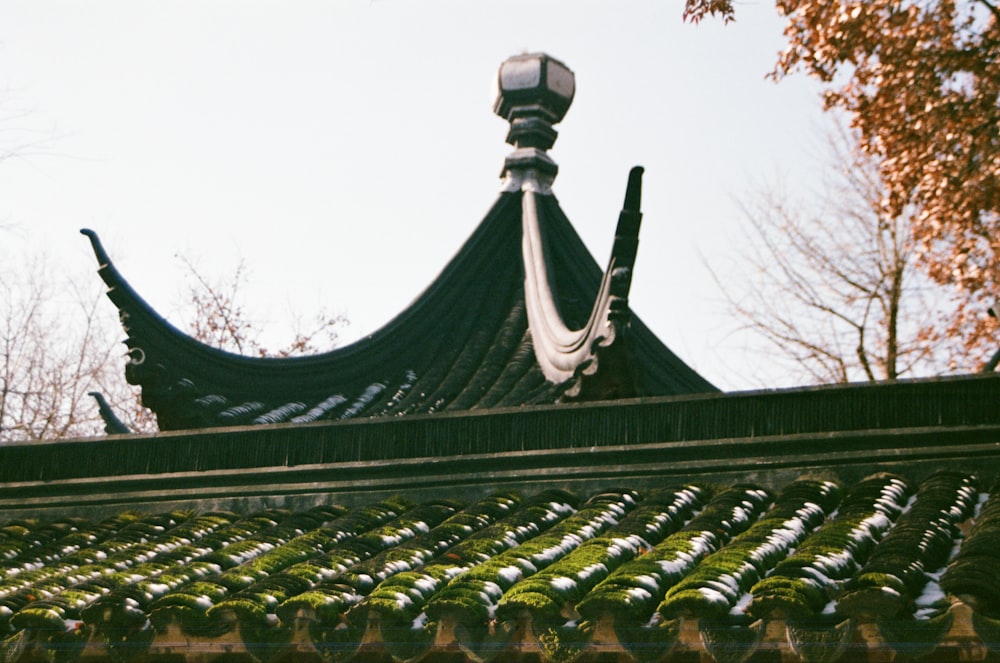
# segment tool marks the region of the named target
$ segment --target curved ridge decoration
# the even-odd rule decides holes
[[[113,263],[98,235],[94,230],[83,228],[79,232],[88,238],[98,264],[98,273],[108,288],[107,295],[119,309],[122,326],[128,337],[125,343],[129,349],[126,353],[128,366],[138,366],[144,364],[148,355],[133,336],[129,321],[131,316],[142,316],[153,323],[161,334],[181,338],[187,343],[200,346],[204,351],[219,355],[229,355],[246,359],[253,359],[215,348],[206,344],[179,329],[157,313],[132,287]]]
[[[539,214],[535,189],[524,186],[522,202],[522,246],[525,275],[524,287],[529,326],[536,358],[546,378],[556,384],[597,374],[600,353],[618,341],[622,343],[630,318],[627,300],[638,242],[638,233],[641,220],[640,204],[642,167],[635,167],[630,172],[625,201],[619,220],[614,246],[588,319],[584,326],[576,330],[568,328],[560,313],[546,259],[543,227],[544,221]],[[577,384],[566,393],[569,398],[581,396],[582,384]],[[634,372],[626,366],[615,366],[616,371]],[[627,357],[621,357],[615,363],[627,362]]]

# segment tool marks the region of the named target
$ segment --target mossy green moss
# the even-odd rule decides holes
[[[65,619],[65,612],[62,606],[46,601],[36,601],[17,611],[13,616],[10,621],[15,629],[31,629],[39,631],[59,632],[66,630]]]
[[[982,613],[989,619],[1000,618],[1000,480],[991,487],[990,496],[980,509],[975,523],[957,555],[940,579],[941,589],[950,594],[972,596],[976,599],[977,611]]]
[[[739,535],[726,547],[705,557],[698,566],[668,591],[658,609],[662,616],[671,617],[689,613],[706,618],[723,618],[744,593],[808,534],[811,527],[823,519],[824,511],[839,502],[838,488],[833,483],[804,480],[791,483],[779,496],[770,512]]]
[[[657,609],[662,616],[668,619],[686,615],[690,615],[710,619],[721,619],[728,614],[734,601],[731,596],[710,588],[702,586],[693,586],[686,588],[682,588],[678,585],[669,593]]]
[[[766,617],[770,608],[782,609],[785,615],[797,615],[801,616],[818,614],[828,602],[829,598],[824,588],[810,578],[793,578],[785,576],[772,575],[756,584],[751,588],[752,600],[747,611],[753,616],[759,618]]]
[[[563,604],[554,600],[551,596],[537,592],[527,590],[514,593],[505,594],[497,606],[496,617],[500,620],[512,620],[517,618],[524,609],[532,615],[533,621],[543,624],[555,624],[565,621],[561,616]]]
[[[780,615],[785,617],[816,614],[822,607],[818,608],[800,593],[788,588],[776,588],[760,595],[755,595],[746,610],[747,614],[756,619],[771,617],[775,618]]]
[[[613,615],[616,623],[640,624],[648,621],[660,599],[659,592],[653,592],[643,587],[607,585],[601,592],[592,592],[580,603],[576,607],[577,611],[589,619],[596,619],[605,614]]]
[[[456,588],[450,588],[447,592],[443,592],[426,606],[426,611],[431,620],[439,622],[448,617],[455,618],[458,622],[470,627],[483,627],[490,618],[491,602],[484,600],[484,594],[471,590]]]
[[[238,615],[240,620],[248,622],[265,622],[269,609],[277,609],[277,603],[271,606],[265,597],[255,596],[241,596],[228,598],[211,607],[205,614],[210,619],[221,617],[225,611],[231,611]]]
[[[847,586],[848,592],[838,600],[838,609],[847,614],[862,614],[866,611],[886,618],[893,617],[908,610],[927,582],[927,573],[935,570],[945,563],[958,536],[957,524],[970,516],[976,500],[975,479],[969,475],[951,471],[939,471],[924,480],[917,491],[916,498],[909,510],[900,516],[896,524],[873,550],[869,559],[860,572]]]
[[[762,509],[769,503],[770,495],[756,486],[740,485],[717,492],[701,512],[678,531],[670,535],[636,559],[624,563],[598,584],[577,604],[576,609],[589,620],[595,620],[604,612],[627,617],[631,623],[648,621],[668,589],[685,578],[698,563],[727,540],[729,535],[743,531],[754,522]]]
[[[332,589],[314,589],[297,595],[283,602],[276,608],[275,612],[283,624],[290,625],[299,611],[304,609],[312,611],[319,622],[328,625],[335,625],[339,623],[340,617],[348,608],[356,603],[361,598],[347,591]]]

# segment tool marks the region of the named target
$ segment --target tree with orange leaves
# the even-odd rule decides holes
[[[961,296],[948,332],[963,341],[975,360],[984,363],[997,338],[997,322],[985,313],[1000,295],[1000,8],[985,0],[776,0],[776,8],[786,19],[787,48],[779,55],[772,77],[776,80],[800,70],[822,82],[825,108],[845,112],[857,138],[856,151],[877,161],[886,196],[879,202],[890,219],[910,215],[918,249],[917,262],[938,282],[956,285]],[[684,15],[692,23],[712,14],[728,21],[734,18],[733,0],[687,0]]]

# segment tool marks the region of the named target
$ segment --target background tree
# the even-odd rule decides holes
[[[954,307],[952,289],[937,284],[916,267],[915,260],[920,247],[912,231],[912,208],[895,217],[881,204],[885,194],[877,166],[868,156],[852,154],[848,134],[837,135],[830,139],[831,158],[825,190],[812,195],[806,203],[774,189],[761,192],[745,205],[746,240],[738,274],[717,278],[740,325],[765,340],[774,351],[770,356],[798,381],[827,382],[870,381],[939,373],[960,368],[968,370],[968,356],[963,343],[948,335],[948,311]]]
[[[275,351],[269,350],[261,341],[263,325],[247,315],[240,294],[249,279],[246,263],[240,259],[228,278],[211,279],[187,257],[178,256],[186,269],[188,277],[188,302],[191,315],[188,331],[196,339],[212,346],[240,354],[267,357],[281,357],[309,355],[333,348],[338,343],[340,330],[350,323],[344,315],[331,313],[321,308],[307,323],[295,312],[290,313],[288,323],[294,336],[292,340]]]
[[[879,203],[884,217],[910,217],[917,261],[935,281],[956,285],[960,293],[946,331],[962,340],[981,363],[983,338],[996,336],[996,322],[984,313],[1000,294],[1000,49],[1000,10],[987,0],[775,0],[778,11],[786,18],[787,47],[779,56],[772,76],[777,80],[799,69],[823,83],[825,108],[845,111],[855,132],[857,151],[875,161],[886,194]],[[733,0],[686,0],[685,17],[695,22],[711,14],[733,19]]]
[[[118,408],[128,403],[129,397],[123,398],[108,367],[120,363],[116,344],[119,334],[100,311],[103,295],[93,288],[79,289],[72,283],[58,282],[48,277],[49,272],[42,263],[27,261],[24,265],[10,262],[0,277],[0,441],[71,437],[97,433],[103,429],[97,409],[87,392],[98,390],[109,394]]]
[[[80,274],[65,274],[29,257],[18,258],[8,249],[0,268],[0,443],[21,440],[84,437],[104,434],[104,423],[90,392],[101,393],[112,410],[131,431],[155,431],[155,420],[142,405],[136,389],[125,383],[122,332],[112,305],[105,300],[104,287],[91,268]],[[211,279],[195,268],[189,260],[181,259],[189,274],[186,313],[191,334],[203,342],[232,351],[261,356],[284,356],[313,353],[333,347],[345,318],[321,311],[310,329],[293,328],[293,341],[273,354],[259,342],[262,326],[249,315],[238,298],[249,277],[242,261],[229,278]]]
[[[57,270],[37,257],[43,249],[32,250],[17,225],[0,220],[0,384],[0,443],[21,440],[83,437],[104,434],[105,425],[92,395],[96,392],[131,431],[155,431],[155,418],[142,406],[138,391],[125,382],[122,331],[113,306],[105,299],[105,288],[91,266],[77,274]],[[188,303],[184,308],[190,321],[189,331],[197,340],[232,351],[258,356],[284,356],[310,354],[335,347],[340,328],[348,322],[343,316],[320,311],[308,327],[298,316],[291,315],[293,340],[276,352],[270,352],[260,342],[262,325],[247,314],[238,296],[247,280],[246,266],[241,260],[229,278],[212,280],[185,258],[181,258],[188,275]],[[36,132],[22,125],[29,113],[15,108],[5,90],[0,90],[0,164],[45,156],[56,137],[49,132]]]

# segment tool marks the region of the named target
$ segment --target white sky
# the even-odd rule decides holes
[[[184,268],[174,255],[184,254],[207,271],[227,274],[241,257],[253,268],[246,303],[276,326],[294,310],[306,315],[322,306],[350,317],[349,338],[369,333],[400,311],[430,282],[495,201],[508,125],[492,114],[491,86],[501,61],[521,51],[546,51],[575,71],[578,91],[551,154],[561,167],[553,190],[600,264],[607,260],[629,167],[644,164],[644,223],[631,301],[634,309],[683,359],[724,389],[759,386],[742,346],[705,262],[724,275],[735,252],[741,220],[738,199],[763,181],[781,179],[790,188],[809,187],[822,121],[816,89],[800,76],[777,84],[764,79],[783,44],[773,2],[741,4],[735,24],[707,21],[698,26],[681,23],[681,0],[514,0],[486,3],[466,0],[118,1],[0,0],[0,148],[39,138],[46,142],[0,164],[0,223],[16,228],[8,246],[40,247],[68,269],[94,264],[80,227],[97,229],[120,269],[156,309],[179,322]]]

